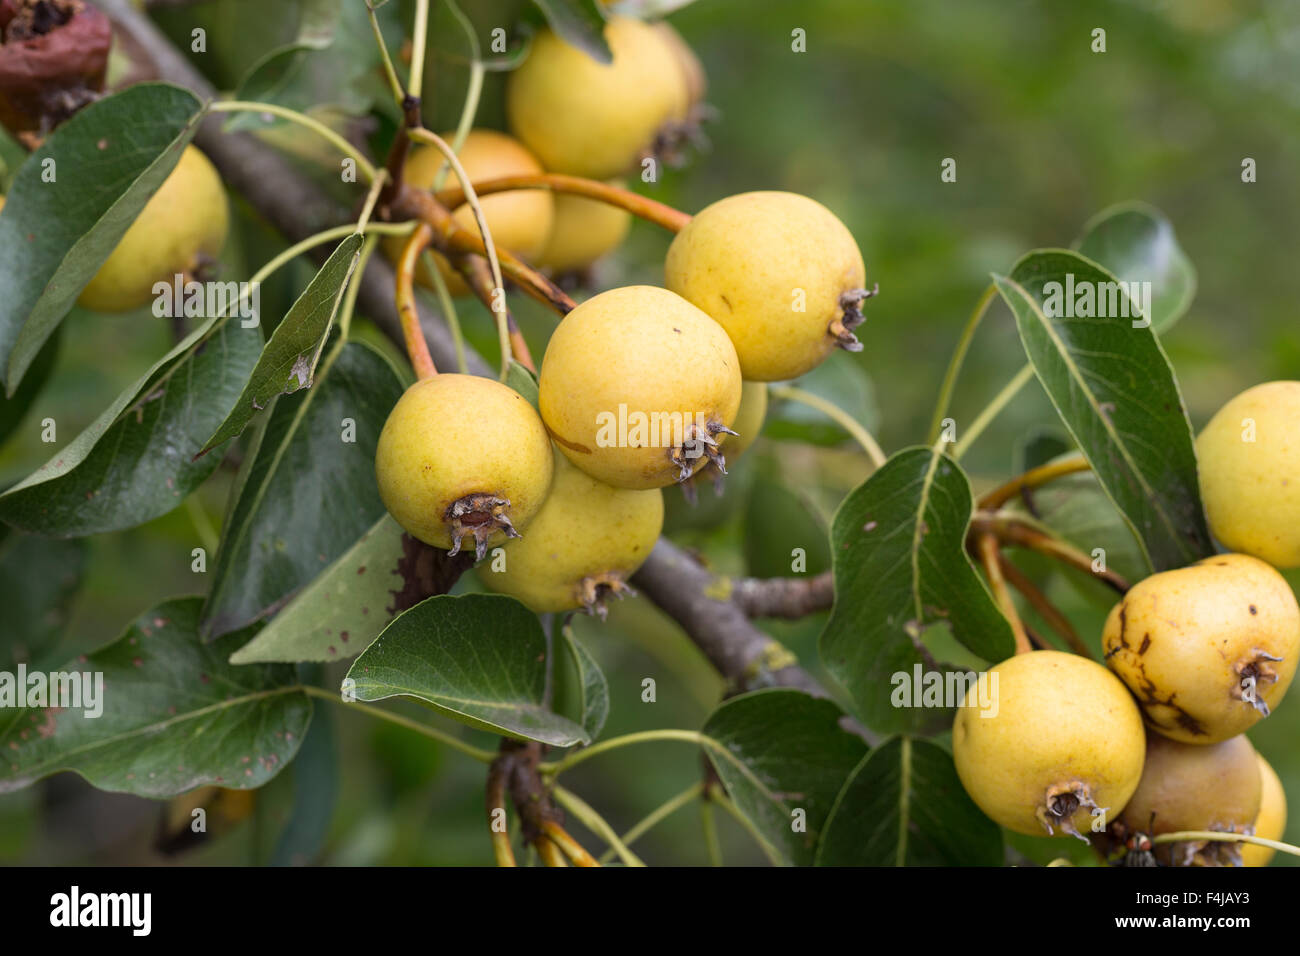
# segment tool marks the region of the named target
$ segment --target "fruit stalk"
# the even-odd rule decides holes
[[[547,173],[501,177],[472,184],[473,193],[480,197],[496,193],[522,189],[545,189],[596,200],[615,206],[675,233],[681,230],[692,218],[689,214],[626,189],[605,182],[566,174]],[[455,209],[467,201],[466,191],[458,186],[438,192],[434,197],[448,209]]]
[[[508,829],[504,824],[499,831],[495,824],[497,812],[505,812],[506,781],[510,772],[511,762],[509,756],[503,753],[492,762],[488,772],[486,796],[486,806],[490,836],[497,866],[512,867],[517,866],[511,844]]]
[[[432,378],[437,372],[420,325],[414,294],[414,272],[419,255],[429,244],[433,236],[431,226],[422,222],[415,229],[405,243],[396,271],[396,302],[402,326],[406,351],[418,379]]]
[[[996,535],[1001,543],[1028,548],[1097,578],[1122,595],[1128,591],[1130,586],[1126,579],[1111,570],[1094,570],[1092,559],[1072,546],[1041,531],[1004,514],[977,511],[972,521],[970,533],[974,535],[989,531]]]
[[[1034,468],[994,489],[978,499],[977,506],[985,510],[995,510],[1015,496],[1029,490],[1046,484],[1059,477],[1091,470],[1091,466],[1080,453]]]
[[[1028,653],[1033,650],[1004,578],[998,539],[994,534],[985,532],[975,537],[975,548],[986,573],[991,588],[999,605],[1011,626],[1015,638],[1016,654]]]
[[[495,315],[494,298],[492,293],[491,276],[484,260],[480,257],[465,255],[454,264],[478,299]],[[511,311],[504,310],[507,334],[508,354],[535,375],[537,370],[529,349]]]
[[[1085,657],[1092,658],[1091,652],[1065,616],[1036,585],[1033,581],[1003,555],[999,554],[1000,567],[1005,578],[1029,603],[1066,642],[1075,653]]]

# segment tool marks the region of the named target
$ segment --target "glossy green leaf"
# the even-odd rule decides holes
[[[1105,306],[1108,317],[1071,316],[1081,310],[1070,289],[1113,288],[1114,277],[1089,260],[1066,250],[1043,250],[1023,257],[1008,276],[994,276],[996,285],[1016,317],[1023,343],[1042,385],[1107,492],[1133,528],[1156,571],[1185,566],[1213,552],[1200,498],[1191,426],[1171,366],[1151,329],[1142,325],[1120,292],[1119,307]]]
[[[842,866],[997,866],[1003,861],[1001,829],[980,811],[963,789],[950,755],[935,743],[897,736],[880,744],[857,766],[837,798],[820,840],[816,859],[817,865]]]
[[[273,407],[259,419],[238,478],[223,531],[212,588],[203,613],[205,635],[211,637],[235,630],[276,611],[358,541],[385,512],[374,477],[374,458],[379,432],[403,388],[395,370],[379,352],[359,342],[331,346],[313,388],[275,399]]]
[[[590,742],[590,735],[578,724],[548,709],[543,700],[546,678],[546,639],[536,615],[514,599],[498,595],[472,594],[456,597],[444,595],[430,598],[397,616],[352,665],[347,675],[357,700],[371,702],[398,696],[410,696],[471,727],[561,747]]]
[[[237,395],[255,362],[262,343],[258,332],[230,320],[206,339],[210,319],[123,393],[93,423],[24,480],[0,496],[0,519],[20,529],[55,537],[76,537],[133,527],[172,510],[220,465],[219,454],[194,462],[195,453]]]
[[[1159,333],[1167,330],[1186,312],[1195,296],[1197,279],[1194,267],[1177,241],[1172,224],[1159,210],[1144,203],[1130,202],[1115,205],[1105,209],[1086,224],[1083,235],[1075,247],[1079,253],[1101,265],[1122,282],[1150,282],[1152,286],[1152,325]]]
[[[818,645],[823,664],[848,692],[858,716],[872,729],[887,732],[933,729],[951,721],[951,708],[896,707],[891,699],[895,675],[940,668],[922,644],[919,636],[930,624],[945,623],[960,643],[985,660],[999,661],[1012,655],[1015,642],[1009,626],[966,555],[965,538],[974,504],[969,483],[956,462],[927,448],[910,448],[897,453],[843,501],[831,527],[835,603]]]
[[[604,37],[605,20],[596,0],[533,0],[545,16],[550,26],[561,39],[585,52],[589,56],[601,63],[612,63],[612,54]]]
[[[271,866],[305,866],[315,862],[326,844],[333,815],[338,803],[341,784],[339,745],[334,716],[330,709],[323,707],[315,711],[310,726],[292,767],[293,783],[293,801],[288,822],[277,841],[270,862]]]
[[[86,545],[82,540],[58,541],[17,533],[9,533],[0,540],[0,606],[3,610],[4,622],[0,627],[0,670],[12,670],[12,664],[21,661],[39,664],[54,663],[49,658],[67,629],[70,607],[80,585],[86,562]]]
[[[785,860],[796,865],[812,864],[819,836],[838,794],[850,772],[862,760],[868,749],[863,740],[843,728],[844,712],[830,700],[814,698],[799,690],[771,688],[740,695],[723,702],[706,721],[702,732],[722,749],[709,746],[705,750],[737,809],[752,821],[770,846]]]
[[[17,789],[58,771],[74,770],[97,788],[157,798],[173,796],[207,783],[243,790],[262,786],[293,760],[311,719],[312,703],[298,687],[292,666],[233,667],[225,661],[232,647],[248,635],[235,635],[208,647],[198,639],[199,598],[184,598],[165,602],[139,616],[117,641],[62,666],[61,672],[103,675],[102,694],[91,708],[46,707],[0,709],[0,793]],[[102,705],[99,717],[89,716]]]
[[[607,718],[609,710],[609,690],[605,676],[593,657],[577,639],[569,627],[562,627],[552,641],[556,644],[554,678],[554,709],[582,726],[592,741],[598,738]]]
[[[11,396],[37,354],[147,202],[176,165],[202,114],[202,105],[190,92],[168,84],[142,83],[97,101],[76,112],[32,153],[16,175],[0,218],[0,323],[0,371]]]
[[[333,328],[346,288],[358,261],[363,238],[360,234],[354,234],[341,242],[274,330],[233,408],[197,454],[202,455],[224,442],[241,434],[255,415],[268,407],[277,396],[296,392],[313,384],[316,368],[329,333]]]

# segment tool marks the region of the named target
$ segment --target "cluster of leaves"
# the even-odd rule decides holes
[[[363,244],[358,234],[342,242],[269,336],[222,316],[208,317],[44,465],[0,496],[0,517],[12,530],[0,544],[0,564],[50,562],[49,593],[13,595],[21,624],[0,650],[5,657],[48,663],[80,558],[77,539],[136,526],[168,511],[206,480],[235,441],[243,455],[205,596],[165,602],[144,612],[111,644],[62,668],[104,673],[106,702],[103,718],[37,708],[0,713],[0,793],[67,769],[104,789],[165,798],[204,784],[259,787],[295,758],[313,716],[314,699],[294,664],[354,660],[344,686],[361,702],[410,697],[469,727],[567,749],[599,738],[611,703],[605,678],[590,653],[561,628],[548,640],[539,618],[508,597],[436,595],[394,616],[391,595],[401,589],[402,532],[385,514],[372,477],[375,441],[404,379],[379,352],[349,338],[338,317]],[[839,686],[845,706],[788,689],[760,689],[724,701],[701,727],[706,752],[737,808],[751,821],[773,857],[796,864],[976,864],[1002,861],[1002,834],[964,795],[941,735],[952,712],[891,705],[891,674],[944,669],[922,638],[937,623],[980,661],[998,661],[1013,653],[1012,631],[965,553],[973,494],[959,463],[939,445],[902,449],[840,504],[825,544],[838,600],[819,640],[821,663]],[[1152,209],[1126,205],[1091,222],[1074,250],[1034,250],[993,281],[1012,311],[1032,369],[1094,471],[1042,517],[1055,533],[1130,560],[1138,573],[1185,565],[1211,548],[1198,495],[1191,429],[1172,369],[1157,339],[1189,304],[1195,277],[1166,220]],[[17,171],[0,227],[0,371],[9,399],[0,422],[16,420],[38,391],[61,318],[179,157],[207,110],[191,93],[163,84],[138,85],[87,107],[50,137]],[[1063,318],[1046,310],[1044,285],[1071,274],[1076,282],[1153,281],[1150,327],[1119,317]],[[317,24],[305,39],[265,60],[246,81],[246,95],[292,98],[290,78],[330,45],[331,27]],[[772,429],[818,442],[838,439],[786,412]],[[555,11],[576,5],[544,4],[557,27],[580,30]],[[76,174],[40,180],[44,159]],[[851,724],[885,737],[870,747]]]

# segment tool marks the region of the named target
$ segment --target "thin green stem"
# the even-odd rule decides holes
[[[691,743],[704,747],[717,746],[715,741],[696,731],[669,729],[661,729],[634,733],[608,739],[568,755],[556,762],[546,762],[539,765],[539,770],[543,775],[556,776],[596,755],[627,746],[646,742],[663,741],[675,741]]]
[[[700,796],[703,788],[701,783],[697,782],[656,808],[624,834],[621,839],[624,844],[629,846],[651,829],[685,805]],[[615,851],[612,846],[598,860],[603,864],[614,857]]]
[[[699,808],[707,857],[711,867],[723,867],[723,861],[720,843],[718,836],[714,811],[714,801],[705,793],[699,804]]]
[[[384,40],[372,0],[365,0],[372,31],[379,49],[384,70],[396,103],[401,107],[405,98],[405,92],[399,79]]]
[[[714,786],[707,791],[707,799],[721,807],[725,811],[753,838],[769,861],[774,866],[784,866],[785,862],[780,855],[757,828],[754,823],[738,810],[727,796],[721,792],[721,787]]]
[[[872,435],[858,422],[842,409],[833,403],[803,389],[785,385],[775,385],[770,387],[770,394],[774,397],[801,403],[819,411],[826,415],[846,430],[860,445],[877,468],[886,463],[887,457]]]
[[[982,294],[966,323],[943,380],[928,434],[927,443],[933,443],[940,434],[942,420],[947,414],[955,385],[974,335],[997,292],[995,285],[990,284]]]
[[[552,795],[567,810],[580,820],[589,831],[603,839],[627,866],[644,867],[645,863],[630,850],[598,812],[575,794],[557,785],[552,791]]]
[[[1217,831],[1197,830],[1162,834],[1151,838],[1151,842],[1156,845],[1169,843],[1199,841],[1226,842],[1243,842],[1267,847],[1277,851],[1300,857],[1300,847],[1277,841],[1251,835]]]
[[[464,375],[468,371],[465,345],[462,331],[454,301],[451,297],[445,280],[433,257],[432,251],[426,249],[421,258],[422,265],[429,272],[443,317],[452,335],[455,351],[458,371]]]
[[[412,58],[407,93],[418,100],[421,96],[424,63],[427,42],[429,11],[429,0],[416,0],[416,9],[414,17],[412,43]]]
[[[451,146],[439,136],[423,128],[409,130],[410,138],[434,146],[442,152],[453,169],[465,192],[466,200],[473,212],[482,239],[494,282],[492,293],[492,308],[495,313],[501,350],[500,382],[506,380],[511,355],[510,338],[503,280],[497,252],[483,213],[481,204],[467,174]]]
[[[209,110],[213,112],[250,112],[274,115],[298,124],[315,132],[331,143],[345,155],[353,159],[369,183],[376,178],[377,173],[373,164],[342,136],[324,124],[298,111],[274,104],[251,101],[225,100],[209,103]]]
[[[954,447],[951,456],[954,460],[960,460],[966,451],[1000,412],[1010,403],[1029,380],[1033,378],[1034,372],[1032,365],[1026,364],[1004,387],[977,417]]]
[[[299,689],[308,695],[327,700],[346,709],[362,713],[409,729],[439,742],[478,761],[489,764],[499,755],[495,752],[483,749],[466,743],[451,735],[409,718],[375,707],[344,701],[338,693],[311,685],[300,685]]]

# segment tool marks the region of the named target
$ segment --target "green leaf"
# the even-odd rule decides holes
[[[126,390],[93,423],[24,480],[0,496],[0,520],[28,531],[56,537],[76,537],[133,527],[170,511],[219,466],[220,455],[196,463],[193,456],[233,400],[252,368],[261,345],[260,333],[230,321],[205,340],[210,319]]]
[[[0,628],[0,670],[12,670],[10,665],[19,661],[44,664],[67,628],[70,606],[81,582],[86,562],[86,547],[83,541],[56,541],[12,532],[0,540],[0,607],[4,608],[5,623]]]
[[[816,864],[835,866],[997,866],[1003,862],[1001,829],[980,811],[962,788],[950,755],[935,743],[897,736],[880,744],[856,767],[835,802],[818,847]]]
[[[890,684],[895,674],[914,675],[915,668],[938,669],[919,637],[930,624],[945,623],[960,643],[985,660],[1000,661],[1014,653],[1014,639],[1009,626],[966,555],[965,538],[974,504],[968,480],[954,460],[925,447],[899,451],[843,501],[834,518],[832,532],[835,603],[818,645],[823,665],[848,691],[858,716],[872,729],[890,733],[934,728],[951,721],[952,709],[895,707],[891,702]]]
[[[49,378],[56,363],[61,335],[56,331],[41,349],[22,381],[11,397],[0,396],[0,443],[10,436],[24,419],[31,406]]]
[[[604,37],[605,20],[596,0],[534,0],[555,33],[567,43],[581,50],[600,63],[609,64],[614,60]]]
[[[555,710],[579,723],[592,741],[598,738],[607,718],[609,709],[609,690],[605,676],[593,657],[566,626],[558,629],[559,633],[552,641],[559,646],[555,654],[554,685]]]
[[[1097,265],[1067,250],[1044,250],[1023,256],[1008,277],[994,276],[994,281],[1015,315],[1023,343],[1043,387],[1109,495],[1132,526],[1156,571],[1187,565],[1213,552],[1200,498],[1192,432],[1172,368],[1150,327],[1134,327],[1131,306],[1104,309],[1129,314],[1104,317],[1049,316],[1048,312],[1067,312],[1069,286],[1100,288],[1116,279]],[[1049,296],[1063,290],[1064,305]]]
[[[848,775],[867,753],[867,744],[841,726],[845,713],[830,700],[814,698],[801,691],[783,688],[769,688],[734,697],[721,704],[706,721],[702,732],[722,748],[709,747],[705,750],[737,809],[755,824],[768,843],[782,858],[796,865],[811,865],[820,832]]]
[[[877,429],[880,416],[873,383],[857,358],[849,353],[836,351],[815,369],[793,383],[801,389],[829,401],[872,432]],[[800,402],[776,400],[768,413],[763,433],[774,439],[806,442],[822,446],[834,446],[851,439],[846,431],[823,413]]]
[[[155,191],[172,171],[189,141],[203,112],[200,102],[188,91],[166,84],[142,83],[97,101],[78,111],[33,152],[17,173],[0,218],[0,318],[0,371],[12,396],[32,361]],[[44,181],[52,170],[54,182]]]
[[[263,786],[293,759],[310,722],[313,704],[298,686],[291,666],[232,667],[225,661],[232,646],[248,635],[235,635],[213,646],[203,646],[198,637],[199,598],[184,598],[163,603],[139,616],[120,638],[97,651],[64,665],[61,672],[103,676],[102,695],[90,704],[103,707],[99,717],[90,716],[94,709],[45,707],[0,709],[0,793],[18,789],[58,771],[73,770],[97,788],[157,798],[169,797],[208,783],[241,790]]]
[[[1123,282],[1147,281],[1152,283],[1152,327],[1163,333],[1185,314],[1195,296],[1197,281],[1195,269],[1177,241],[1172,224],[1160,211],[1144,203],[1130,202],[1109,206],[1086,224],[1084,234],[1074,245],[1080,254],[1098,263]]]
[[[1075,450],[1075,446],[1067,433],[1057,425],[1032,427],[1024,436],[1016,441],[1013,451],[1012,474],[1022,474]]]
[[[311,53],[327,49],[333,44],[343,9],[341,0],[299,0],[298,7],[300,14],[298,33],[292,42],[271,51],[255,64],[241,82],[234,99],[246,101],[266,102],[293,107],[299,104],[298,87],[301,83]],[[232,114],[225,126],[226,131],[252,129],[262,124],[255,114]]]
[[[546,676],[546,640],[537,617],[516,600],[500,595],[471,594],[457,597],[443,595],[430,598],[397,616],[352,665],[347,674],[358,700],[372,702],[396,696],[410,696],[471,727],[561,747],[590,742],[591,737],[580,725],[547,709],[543,698]]]
[[[276,611],[352,546],[385,512],[374,477],[374,458],[379,432],[403,389],[395,370],[379,352],[361,343],[338,344],[331,349],[312,389],[275,399],[269,414],[260,417],[232,495],[232,501],[223,530],[213,585],[203,613],[205,635],[211,637],[235,630]]]
[[[291,394],[313,384],[317,364],[340,307],[344,293],[358,261],[363,238],[360,234],[353,234],[340,243],[272,333],[238,399],[229,413],[195,457],[201,456],[222,443],[242,433],[257,412],[265,409],[280,394]]]
[[[524,397],[535,409],[539,408],[539,390],[536,376],[530,372],[519,362],[512,358],[508,362],[506,383],[509,387]]]
[[[793,550],[798,547],[804,551],[806,566],[802,574],[815,575],[832,567],[828,532],[823,518],[804,496],[770,477],[760,474],[753,483],[746,507],[743,549],[748,574],[757,577],[788,577],[792,575]]]
[[[434,593],[446,593],[458,579],[466,564],[459,557],[453,558],[408,536],[386,512],[359,540],[278,612],[253,640],[233,654],[230,662],[240,664],[264,661],[328,661],[349,659],[364,650],[391,620],[393,614]]]

